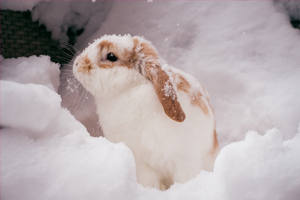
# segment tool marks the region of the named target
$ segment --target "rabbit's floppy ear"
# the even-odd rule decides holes
[[[140,73],[146,77],[152,82],[155,89],[157,95],[161,103],[166,114],[172,119],[178,122],[183,122],[186,118],[185,114],[182,109],[180,102],[178,101],[178,97],[170,76],[163,70],[156,52],[154,48],[152,48],[150,44],[146,42],[138,44],[137,50],[136,52],[135,67]]]
[[[162,70],[160,65],[147,64],[143,67],[149,79],[153,84],[157,95],[161,103],[166,114],[172,119],[178,122],[182,122],[184,121],[186,116],[185,115],[179,102],[178,99],[176,92],[172,83],[170,80],[170,78],[165,71]]]

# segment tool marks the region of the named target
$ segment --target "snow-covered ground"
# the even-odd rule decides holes
[[[79,10],[75,5],[60,8],[71,15],[62,15],[61,23],[74,23],[74,10],[92,17],[79,20],[76,26],[85,26],[86,32],[78,38],[77,46],[81,51],[90,42],[104,34],[127,34],[144,36],[156,46],[161,56],[171,65],[194,75],[205,87],[210,94],[216,117],[218,138],[222,149],[215,163],[214,172],[202,172],[194,179],[184,184],[175,184],[168,191],[164,192],[140,186],[136,181],[134,159],[129,149],[123,144],[114,144],[101,137],[91,137],[87,129],[94,135],[100,134],[91,96],[79,97],[86,92],[71,92],[74,85],[70,85],[66,78],[71,72],[67,68],[59,79],[59,66],[50,62],[49,56],[12,59],[1,59],[1,200],[16,199],[186,199],[298,199],[300,195],[300,124],[300,54],[300,31],[291,27],[289,17],[281,7],[269,1],[253,2],[119,2],[109,5],[97,4],[103,11],[106,5],[110,11],[104,15],[97,12],[89,13],[89,5]],[[37,8],[34,14],[36,18],[49,24],[47,28],[55,32],[54,17],[48,19],[43,7]],[[57,37],[64,37],[65,29],[60,28],[61,32],[56,32]],[[59,6],[52,5],[48,8],[60,10]],[[84,124],[86,128],[70,114],[72,113]],[[60,105],[62,103],[70,109],[71,113]],[[31,10],[33,4],[28,5]]]

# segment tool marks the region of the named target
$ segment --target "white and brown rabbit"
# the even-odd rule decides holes
[[[94,95],[100,122],[105,137],[112,142],[124,142],[132,151],[135,158],[138,182],[144,186],[153,187],[163,190],[167,189],[175,182],[183,183],[193,178],[202,170],[213,170],[214,160],[218,153],[218,143],[216,135],[214,114],[210,104],[209,97],[205,90],[194,77],[164,63],[150,42],[141,37],[105,35],[88,46],[74,61],[73,72],[75,76],[90,93]]]

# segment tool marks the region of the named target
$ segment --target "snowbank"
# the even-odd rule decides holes
[[[72,116],[69,111],[60,106],[61,98],[54,90],[49,88],[50,82],[37,81],[35,76],[28,76],[27,80],[23,83],[1,80],[1,199],[27,200],[56,199],[74,200],[89,199],[122,199],[127,200],[138,199],[208,199],[216,200],[231,199],[260,199],[297,200],[300,194],[300,161],[299,157],[300,149],[300,133],[296,134],[293,139],[283,141],[283,135],[276,129],[272,129],[262,136],[253,131],[248,133],[244,141],[230,144],[224,147],[217,158],[213,172],[202,171],[197,177],[185,184],[175,184],[169,190],[165,192],[143,187],[136,182],[134,158],[130,150],[123,144],[114,144],[102,137],[96,138],[90,136],[85,127]],[[48,57],[31,57],[25,58],[2,60],[6,64],[6,68],[17,69],[25,60],[32,69],[43,67],[48,71],[57,65],[47,65]],[[13,80],[19,80],[17,75]],[[58,73],[54,78],[58,79]],[[297,131],[300,132],[300,125]],[[23,76],[20,72],[19,76]]]
[[[123,144],[113,144],[101,137],[97,138],[90,136],[86,128],[61,106],[62,99],[74,105],[74,97],[61,99],[57,92],[59,81],[58,65],[51,63],[49,57],[36,57],[12,59],[1,59],[1,200],[80,199],[205,199],[209,200],[262,199],[297,200],[300,195],[300,145],[300,106],[299,102],[300,94],[299,86],[300,82],[299,58],[300,47],[297,42],[300,37],[299,31],[291,27],[287,16],[276,9],[272,2],[153,2],[149,3],[145,2],[115,2],[104,24],[92,38],[80,37],[77,43],[81,49],[90,41],[106,33],[143,35],[155,45],[163,58],[167,59],[168,63],[192,74],[204,85],[210,94],[216,116],[218,137],[222,149],[215,163],[214,172],[202,172],[192,180],[184,184],[175,184],[168,191],[162,192],[155,189],[145,188],[136,183],[134,159],[129,149]],[[92,122],[88,128],[98,127],[90,99],[79,104],[82,121]],[[87,25],[87,36],[98,26],[95,20],[90,20]],[[63,82],[65,76],[60,76]]]
[[[47,127],[49,123],[52,119],[57,118],[58,112],[58,108],[60,108],[60,97],[44,86],[40,85],[32,84],[19,84],[14,82],[8,81],[1,81],[1,125],[4,127],[8,127],[15,128],[21,130],[27,130],[33,134],[41,134]]]
[[[133,194],[132,184],[136,187],[135,166],[133,157],[129,149],[123,144],[112,144],[104,138],[92,138],[84,126],[80,123],[65,109],[60,107],[61,97],[56,93],[44,85],[50,85],[50,81],[43,85],[33,83],[25,84],[1,80],[1,194],[1,198],[6,199],[91,199],[115,199],[120,196],[130,199]],[[47,68],[47,72],[57,65],[46,65],[49,57],[29,57],[31,58],[4,59],[5,67],[14,70],[25,62],[38,71],[39,68]],[[36,82],[36,76],[27,76],[26,83],[31,81]],[[43,79],[43,73],[38,78]],[[19,76],[13,78],[19,81]],[[57,81],[60,74],[56,74]]]
[[[287,141],[283,141],[281,133],[276,129],[270,129],[263,137],[254,132],[248,132],[244,141],[232,143],[224,147],[217,158],[213,173],[202,171],[196,178],[185,184],[176,184],[169,190],[161,194],[151,194],[144,199],[203,199],[222,200],[226,199],[231,200],[242,200],[283,199],[291,199],[295,200],[299,198],[300,192],[298,189],[300,185],[300,160],[297,155],[300,151],[300,147],[296,144],[300,141],[300,136],[299,132],[293,139]],[[300,125],[298,129],[300,133]]]
[[[15,59],[4,59],[1,55],[1,65],[0,72],[1,80],[8,80],[20,83],[32,83],[44,85],[50,89],[57,92],[60,83],[59,79],[60,69],[59,70],[60,64],[52,63],[49,56],[32,56],[28,58],[23,57]]]

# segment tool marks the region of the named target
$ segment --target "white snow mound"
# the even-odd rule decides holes
[[[130,150],[123,144],[114,144],[102,137],[96,138],[89,135],[84,126],[75,119],[69,112],[60,106],[61,99],[56,92],[43,85],[18,83],[10,81],[1,81],[1,199],[28,200],[34,200],[49,199],[53,200],[110,199],[121,199],[125,200],[140,199],[210,199],[214,200],[259,199],[297,200],[300,195],[300,161],[299,157],[300,149],[300,133],[296,134],[291,140],[284,141],[281,133],[276,129],[269,130],[263,137],[254,132],[249,132],[243,141],[229,144],[222,149],[215,163],[214,172],[202,172],[192,180],[184,184],[174,184],[166,193],[155,189],[145,188],[138,184],[136,180],[134,159]],[[30,82],[30,75],[26,81]]]
[[[60,108],[61,97],[58,94],[53,92],[45,86],[41,85],[31,84],[20,84],[15,82],[9,81],[1,81],[1,116],[3,116],[1,119],[1,125],[5,127],[10,127],[15,128],[21,130],[25,130],[36,133],[43,132],[47,127],[49,123],[52,119],[56,118]]]
[[[30,83],[41,84],[46,86],[52,90],[57,92],[60,83],[59,78],[60,71],[59,68],[60,65],[52,62],[51,61],[49,56],[31,56],[27,58],[25,57],[6,59],[1,58],[1,65],[0,72],[1,80],[9,80],[14,81],[20,83]]]
[[[263,136],[254,131],[248,132],[246,137],[243,142],[232,143],[223,149],[216,160],[215,167],[215,175],[219,180],[225,192],[225,197],[232,200],[237,199],[297,199],[300,195],[300,160],[299,158],[300,148],[299,144],[300,140],[300,133],[296,134],[294,138],[290,140],[284,141],[282,135],[278,129],[275,128],[270,130]]]

